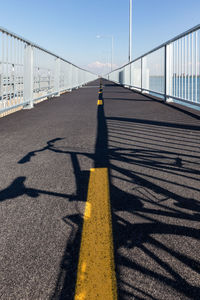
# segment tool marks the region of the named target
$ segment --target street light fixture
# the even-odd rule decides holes
[[[95,37],[99,39],[100,38],[111,38],[111,72],[113,69],[113,58],[114,44],[114,39],[113,35],[98,35]]]

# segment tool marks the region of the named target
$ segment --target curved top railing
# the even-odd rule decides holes
[[[21,41],[26,43],[26,44],[36,48],[56,57],[63,60],[64,61],[80,69],[81,70],[88,72],[96,76],[97,75],[76,65],[68,61],[64,58],[44,48],[33,42],[32,42],[25,38],[12,32],[8,30],[3,27],[0,26],[0,32],[7,34]]]
[[[166,100],[171,101],[181,101],[181,103],[189,103],[196,106],[200,105],[200,28],[200,24],[194,27],[153,49],[119,68],[105,75],[106,78],[126,86],[132,87],[147,93],[159,95]]]
[[[38,101],[51,96],[57,96],[62,92],[79,87],[86,83],[96,79],[98,76],[77,66],[63,58],[20,36],[0,26],[0,109],[0,113],[20,107],[33,107],[34,102]]]
[[[139,59],[140,59],[145,56],[146,56],[151,53],[158,50],[163,47],[168,45],[173,42],[177,41],[178,39],[182,38],[191,33],[195,32],[195,31],[200,29],[200,24],[197,25],[186,31],[169,40],[168,41],[161,44],[162,45],[157,46],[151,50],[138,57],[130,62],[128,62],[128,63],[121,66],[122,67],[117,68],[111,72],[108,73],[104,76],[106,76],[111,73],[120,69],[138,60]]]

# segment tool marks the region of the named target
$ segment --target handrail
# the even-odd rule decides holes
[[[79,67],[56,54],[20,36],[0,26],[0,47],[1,51],[0,60],[0,114],[12,109],[16,109],[20,107],[25,108],[32,108],[35,102],[54,96],[58,96],[65,91],[70,91],[75,88],[78,88],[87,83],[97,78],[97,76],[91,72]]]
[[[124,67],[150,54],[153,52],[154,52],[168,45],[173,42],[174,42],[179,39],[182,38],[187,35],[199,29],[200,29],[200,24],[197,25],[190,29],[180,34],[164,43],[163,43],[160,45],[147,52],[133,60],[132,61],[125,64],[120,67],[115,69],[111,72],[106,73],[105,76],[115,71],[119,70]]]
[[[13,37],[24,42],[29,45],[30,45],[51,55],[55,56],[55,57],[60,59],[68,63],[81,70],[89,72],[94,75],[97,75],[76,65],[68,61],[62,57],[44,48],[33,42],[32,42],[25,38],[13,32],[8,30],[5,28],[1,26],[0,27],[0,32],[8,34]]]
[[[112,81],[131,88],[136,88],[141,90],[141,92],[146,92],[161,95],[167,101],[181,101],[182,99],[183,104],[188,103],[188,105],[195,105],[196,109],[200,104],[200,72],[199,68],[200,60],[200,24],[180,34],[157,47],[151,50],[130,62],[106,74],[105,77]]]

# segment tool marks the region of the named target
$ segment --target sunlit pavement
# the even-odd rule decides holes
[[[0,133],[2,141],[0,151],[1,160],[0,223],[1,228],[0,235],[1,264],[0,275],[1,280],[0,299],[74,299],[81,240],[90,171],[91,168],[108,168],[114,248],[114,261],[116,274],[118,299],[199,299],[200,291],[200,243],[199,239],[200,205],[200,190],[199,186],[200,172],[200,113],[190,109],[153,100],[107,81],[103,81],[103,104],[101,108],[97,105],[99,86],[99,80],[87,86],[36,105],[34,109],[15,113],[0,120]]]

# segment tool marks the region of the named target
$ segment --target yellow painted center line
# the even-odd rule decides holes
[[[97,105],[103,105],[103,101],[99,99],[98,98]]]
[[[113,241],[111,216],[109,190],[108,168],[98,168],[96,169],[91,169],[89,183],[87,199],[85,210],[83,227],[81,245],[79,259],[77,279],[76,285],[75,300],[96,300],[94,299],[103,300],[112,300],[117,299],[117,290],[115,268],[114,262]]]

